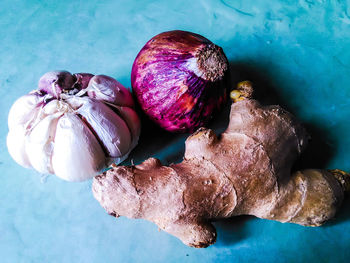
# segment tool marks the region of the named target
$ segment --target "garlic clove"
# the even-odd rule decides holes
[[[120,157],[124,155],[129,151],[131,143],[131,137],[129,129],[125,121],[106,105],[102,102],[84,97],[86,98],[79,98],[79,100],[82,104],[76,111],[77,114],[80,114],[101,143],[109,157],[115,158]]]
[[[126,123],[131,133],[132,141],[130,149],[131,148],[132,149],[137,145],[140,134],[141,129],[140,127],[141,125],[140,120],[134,109],[127,107],[122,107],[111,104],[107,105],[119,113],[118,114],[123,118],[123,119]]]
[[[18,128],[10,130],[7,137],[7,145],[8,151],[12,158],[20,165],[26,168],[30,168],[32,167],[28,157],[25,150],[25,129],[24,129],[20,126],[18,126]]]
[[[54,146],[54,141],[56,129],[57,124],[59,119],[64,113],[59,112],[54,114],[47,116],[38,123],[27,136],[25,146],[25,150],[32,166],[35,169],[41,173],[45,174],[50,173],[52,174],[53,172],[51,161],[51,158]]]
[[[125,106],[133,107],[134,103],[133,102],[132,96],[129,90],[123,86],[123,85],[113,78],[103,75],[96,75],[91,79],[87,88],[88,96],[96,99],[101,100],[118,105]]]
[[[98,174],[105,165],[106,159],[102,149],[94,135],[78,116],[73,113],[66,113],[59,119],[56,130],[55,143],[52,158],[52,167],[55,174],[62,179],[69,181],[81,181],[89,179]]]
[[[26,153],[25,148],[25,138],[27,134],[30,130],[34,124],[40,112],[43,101],[43,97],[36,93],[32,92],[17,99],[11,108],[8,117],[8,122],[9,132],[7,138],[7,145],[8,151],[11,156],[16,162],[22,166],[27,168],[31,168],[32,166]]]
[[[72,75],[76,78],[76,80],[73,86],[73,87],[79,90],[86,89],[91,79],[94,75],[89,73],[76,73]]]
[[[43,97],[36,93],[31,93],[21,97],[15,101],[10,110],[8,117],[8,126],[10,131],[16,129],[20,126],[24,127],[24,129],[30,129],[30,125],[34,121],[40,110],[40,106],[43,104]]]
[[[59,98],[61,93],[64,91],[62,90],[68,90],[72,89],[76,79],[70,72],[66,71],[51,71],[53,72],[48,72],[43,75],[40,79],[38,85],[39,91],[40,91],[46,94],[49,94],[55,97],[55,98]]]

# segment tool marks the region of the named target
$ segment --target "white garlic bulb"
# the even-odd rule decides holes
[[[126,159],[129,153],[137,144],[140,132],[140,121],[133,107],[133,100],[130,92],[117,81],[111,77],[84,73],[74,74],[64,71],[47,72],[39,81],[39,89],[21,97],[11,107],[8,118],[9,132],[7,138],[7,145],[9,153],[17,163],[27,168],[31,167],[43,174],[51,173],[67,181],[83,181],[91,178],[113,162],[118,163]]]

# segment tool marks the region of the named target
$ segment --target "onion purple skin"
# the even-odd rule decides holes
[[[150,119],[166,130],[172,132],[193,132],[198,128],[206,125],[211,118],[223,107],[227,98],[228,61],[221,48],[202,36],[187,31],[170,31],[159,34],[147,42],[135,59],[132,69],[131,79],[133,91],[142,109]]]

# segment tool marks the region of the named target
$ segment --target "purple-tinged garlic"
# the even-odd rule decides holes
[[[127,158],[129,153],[137,144],[140,132],[140,121],[133,107],[133,100],[130,92],[117,81],[110,77],[102,75],[94,75],[86,73],[71,74],[66,71],[47,72],[39,81],[39,89],[21,97],[15,102],[11,108],[8,119],[9,133],[7,139],[7,145],[10,154],[17,163],[27,168],[31,167],[43,174],[54,174],[67,181],[83,181],[91,178],[112,163],[119,163]]]

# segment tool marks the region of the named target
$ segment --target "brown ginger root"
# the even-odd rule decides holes
[[[216,241],[216,231],[210,221],[240,215],[252,215],[262,218],[300,224],[306,226],[319,226],[332,217],[343,200],[344,190],[350,189],[350,176],[339,170],[320,170],[312,169],[300,171],[291,174],[291,166],[306,145],[308,137],[303,127],[287,112],[278,106],[262,106],[256,101],[248,98],[232,104],[229,125],[226,131],[218,138],[211,129],[201,128],[187,139],[184,160],[180,163],[164,167],[158,159],[151,158],[136,166],[115,166],[110,170],[96,177],[93,183],[93,194],[110,215],[146,219],[155,223],[163,230],[179,238],[187,245],[195,247],[207,247]]]

